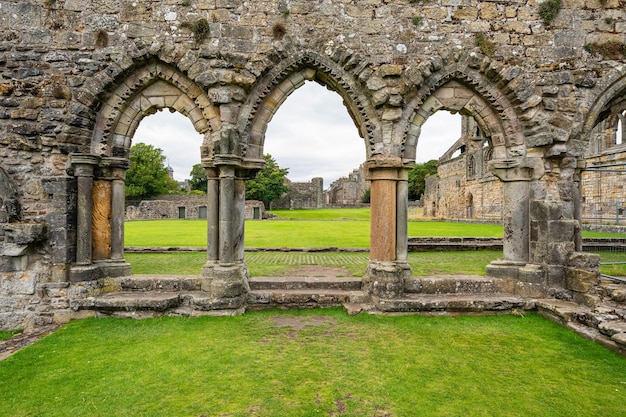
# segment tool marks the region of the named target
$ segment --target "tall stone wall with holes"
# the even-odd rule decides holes
[[[387,206],[403,200],[405,175],[413,162],[422,124],[438,109],[460,112],[476,118],[490,137],[494,155],[489,168],[503,183],[506,265],[495,265],[489,270],[496,275],[520,277],[520,265],[536,262],[544,280],[559,283],[558,271],[549,262],[564,262],[564,256],[545,257],[536,252],[548,246],[538,243],[529,254],[531,200],[558,204],[557,218],[539,220],[568,222],[580,218],[579,174],[584,164],[582,158],[593,129],[611,109],[621,106],[626,90],[624,47],[626,40],[626,2],[622,0],[568,0],[550,23],[540,16],[541,2],[536,0],[425,0],[421,1],[285,0],[144,0],[23,0],[3,2],[0,13],[0,166],[10,186],[2,187],[2,212],[15,214],[0,216],[0,329],[66,319],[71,313],[65,300],[76,295],[71,279],[94,279],[116,269],[99,267],[109,262],[126,271],[120,256],[120,201],[129,150],[135,129],[143,117],[166,107],[188,116],[198,132],[206,136],[200,153],[212,184],[220,183],[239,208],[240,183],[261,168],[265,130],[273,115],[293,90],[308,81],[317,81],[341,95],[363,139],[376,214],[375,230],[391,233],[373,253],[382,275],[374,280],[383,295],[397,294],[403,288],[384,269],[404,271],[402,242],[395,242],[396,231],[401,237],[404,212]],[[111,228],[101,247],[104,258],[92,263],[91,207],[86,200],[112,205],[111,219],[104,216],[96,228]],[[233,232],[223,236],[230,245],[220,245],[221,255],[209,252],[215,262],[242,264],[242,242],[230,243],[244,234],[226,207],[222,212]],[[92,199],[93,182],[103,186],[103,196]],[[550,241],[550,233],[531,237]],[[396,191],[392,199],[379,197]]]
[[[293,182],[286,179],[285,184],[289,190],[281,196],[281,198],[270,203],[271,209],[318,209],[323,207],[323,177],[312,178],[310,182]]]

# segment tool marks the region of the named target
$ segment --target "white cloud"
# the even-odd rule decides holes
[[[271,154],[281,167],[289,169],[289,178],[293,181],[309,181],[314,177],[323,177],[325,187],[338,178],[347,175],[365,161],[366,151],[364,140],[360,136],[339,95],[315,83],[308,83],[295,92],[285,101],[268,126],[263,152]],[[187,179],[193,165],[200,162],[200,148],[203,138],[194,129],[192,123],[185,116],[165,110],[143,120],[136,132],[133,143],[144,142],[162,149],[170,166],[174,169],[175,180]],[[417,150],[417,163],[439,158],[460,136],[462,117],[445,112],[439,112],[429,118],[422,128]]]
[[[167,163],[174,169],[174,178],[179,181],[189,178],[189,174],[193,165],[199,163],[201,159],[200,148],[204,137],[196,132],[190,120],[179,113],[172,113],[168,110],[164,110],[142,120],[133,138],[133,144],[141,142],[152,145],[162,150],[167,159]]]

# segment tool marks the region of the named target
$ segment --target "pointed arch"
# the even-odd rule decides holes
[[[273,116],[291,93],[308,81],[315,81],[338,93],[342,98],[349,114],[354,122],[361,137],[365,139],[367,157],[382,150],[382,142],[378,120],[368,97],[353,74],[337,63],[313,52],[303,52],[294,54],[277,65],[260,81],[252,92],[240,115],[238,127],[241,140],[241,152],[243,157],[253,159],[261,159],[262,155],[266,129]]]
[[[495,152],[495,157],[499,159],[507,159],[513,156],[525,156],[525,147],[524,128],[518,118],[514,107],[504,94],[479,74],[474,71],[465,71],[453,65],[450,69],[440,71],[427,80],[407,106],[407,111],[412,113],[408,120],[403,155],[405,159],[414,160],[419,135],[421,131],[421,127],[430,116],[439,110],[446,110],[455,113],[460,113],[474,118],[483,135],[488,139]]]
[[[134,71],[126,71],[115,83],[103,100],[97,117],[91,143],[91,153],[102,156],[127,157],[131,140],[141,120],[161,109],[168,108],[179,112],[190,119],[196,131],[205,135],[205,142],[207,142],[211,134],[219,134],[221,124],[218,112],[202,89],[184,74],[172,66],[156,60],[138,66]]]

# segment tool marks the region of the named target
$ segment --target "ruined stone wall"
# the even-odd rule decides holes
[[[207,219],[207,201],[205,196],[177,196],[176,198],[153,200],[146,200],[142,201],[137,205],[129,205],[126,209],[126,214],[125,218],[127,221],[134,220],[167,219]]]
[[[322,208],[323,204],[323,178],[316,177],[309,182],[295,182],[287,181],[286,184],[289,189],[279,200],[271,202],[271,209],[315,209]]]
[[[568,221],[577,216],[576,178],[593,126],[625,94],[624,57],[619,48],[626,40],[626,1],[567,0],[552,23],[542,23],[537,0],[434,0],[425,2],[364,0],[292,1],[194,0],[187,1],[25,0],[3,2],[0,11],[0,164],[19,196],[19,216],[2,219],[3,234],[0,276],[0,327],[65,319],[72,312],[67,308],[69,277],[88,278],[102,273],[90,260],[92,240],[86,223],[91,217],[90,194],[94,180],[113,184],[100,200],[119,212],[119,197],[133,135],[142,118],[166,106],[189,117],[197,131],[206,137],[201,152],[204,167],[228,166],[223,177],[236,182],[260,169],[266,125],[291,92],[307,81],[318,81],[341,95],[364,140],[370,171],[411,168],[422,123],[435,111],[442,109],[475,115],[491,139],[494,171],[505,181],[528,181],[527,185],[508,188],[521,191],[527,199],[553,202],[561,206],[558,214]],[[119,255],[119,219],[113,215],[110,255]],[[518,224],[528,224],[527,214],[506,212]],[[554,261],[525,253],[521,243],[522,260]],[[26,277],[24,287],[16,277]]]
[[[362,202],[363,195],[369,187],[369,183],[365,178],[365,172],[364,167],[362,164],[358,169],[354,169],[347,177],[341,177],[333,182],[325,193],[325,204],[332,206],[359,206]]]
[[[156,200],[145,200],[126,206],[125,221],[142,220],[171,219],[207,219],[208,208],[206,196],[178,196],[163,196]],[[254,207],[257,207],[259,219],[266,215],[263,203],[259,201],[251,200],[245,202],[245,220],[254,219],[255,213]]]

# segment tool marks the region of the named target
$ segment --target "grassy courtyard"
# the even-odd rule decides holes
[[[247,221],[245,227],[245,246],[259,248],[324,248],[328,247],[343,248],[368,248],[370,241],[369,209],[322,209],[318,210],[284,210],[271,212],[278,216],[278,220]],[[202,247],[206,246],[207,220],[154,220],[127,222],[125,226],[126,232],[125,246],[181,246]],[[296,265],[343,266],[346,270],[345,276],[362,276],[368,261],[368,253],[349,254],[329,252],[321,256],[313,253],[297,255],[290,253],[246,253],[246,261],[252,276],[283,275]],[[408,260],[415,276],[447,274],[462,274],[485,275],[485,265],[503,256],[500,251],[471,251],[467,252],[445,252],[411,253]],[[133,266],[133,272],[138,274],[169,273],[197,274],[207,259],[204,253],[135,254],[127,253],[126,258]],[[504,233],[501,226],[489,224],[474,224],[438,221],[412,221],[408,223],[409,236],[501,237]],[[626,262],[626,252],[602,252],[602,262]],[[602,266],[601,272],[611,275],[626,276],[626,265]],[[584,232],[585,237],[624,237],[618,234]]]
[[[461,317],[378,316],[362,314],[350,317],[339,309],[308,311],[263,311],[235,317],[167,318],[137,321],[120,319],[92,319],[76,321],[0,363],[0,416],[133,416],[220,417],[269,416],[369,416],[386,417],[417,416],[533,416],[626,416],[626,359],[534,314],[519,316]]]

